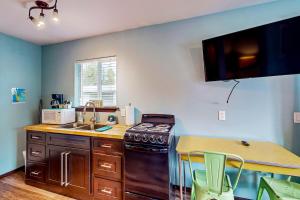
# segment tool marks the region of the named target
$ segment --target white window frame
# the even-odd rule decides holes
[[[75,88],[74,102],[75,106],[85,106],[80,104],[80,99],[82,94],[81,93],[82,89],[81,79],[82,81],[81,66],[84,62],[85,63],[96,61],[100,63],[101,63],[101,60],[112,58],[114,58],[116,62],[116,81],[115,100],[115,105],[108,106],[110,107],[112,106],[113,107],[117,106],[118,100],[117,96],[118,94],[118,83],[117,85],[118,77],[118,73],[117,56],[113,55],[115,56],[111,56],[96,58],[83,60],[79,60],[75,62],[75,70],[74,90]],[[102,88],[101,79],[97,79],[97,87],[99,91],[97,91],[100,97],[102,94]],[[102,70],[100,70],[99,75],[101,78],[102,74]]]

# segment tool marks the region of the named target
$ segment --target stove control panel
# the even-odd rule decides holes
[[[132,142],[136,142],[152,144],[156,144],[163,145],[168,143],[168,135],[153,134],[141,133],[136,133],[126,132],[125,135],[125,141]]]

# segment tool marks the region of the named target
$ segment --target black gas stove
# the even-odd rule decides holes
[[[174,137],[174,131],[175,117],[172,115],[150,114],[144,114],[142,117],[141,123],[134,126],[127,130],[124,138],[125,144],[125,200],[150,199],[161,199],[166,200],[170,199],[171,176],[175,173],[171,158],[175,152]]]

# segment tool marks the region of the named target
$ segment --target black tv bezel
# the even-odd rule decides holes
[[[300,20],[300,16],[295,16],[297,17],[294,17],[278,21],[277,21],[262,25],[237,31],[223,35],[203,40],[202,41],[202,48],[204,68],[205,78],[205,82],[224,81],[236,80],[245,79],[249,79],[267,77],[272,77],[290,75],[298,75],[294,73],[285,73],[273,75],[263,75],[244,77],[231,78],[212,80],[208,80],[207,77],[207,68],[206,64],[207,60],[204,53],[205,49],[204,48],[205,44],[204,43],[208,41],[217,39],[229,36],[234,35],[238,33],[245,32],[250,30],[262,28],[267,26],[282,23],[286,23],[292,21],[296,19]]]

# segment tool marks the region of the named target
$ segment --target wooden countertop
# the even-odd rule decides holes
[[[109,130],[103,132],[99,132],[88,130],[79,130],[60,128],[60,126],[58,125],[50,125],[42,124],[39,124],[35,125],[30,125],[23,128],[27,131],[36,131],[52,133],[64,134],[77,135],[85,136],[98,137],[116,139],[120,139],[121,141],[124,137],[126,130],[131,127],[129,126],[116,124],[118,125],[112,125],[113,128]]]

